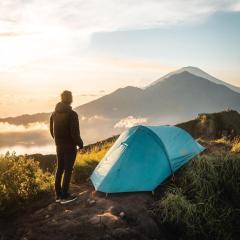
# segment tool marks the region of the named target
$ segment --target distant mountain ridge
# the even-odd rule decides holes
[[[6,122],[10,124],[19,125],[26,125],[30,123],[39,122],[44,122],[50,119],[50,113],[37,113],[35,114],[25,114],[14,117],[12,117],[0,118],[0,122]]]
[[[230,108],[236,110],[240,110],[240,99],[239,88],[231,85],[215,78],[201,70],[193,67],[186,67],[174,72],[170,73],[154,82],[144,89],[130,86],[124,88],[120,88],[113,92],[100,98],[75,108],[79,115],[88,118],[95,116],[101,116],[104,118],[111,119],[116,122],[123,118],[130,116],[139,117],[144,117],[158,121],[166,116],[173,118],[178,116],[180,121],[190,118],[201,112],[212,112],[221,111]],[[8,122],[12,124],[27,124],[33,122],[44,121],[48,121],[50,113],[40,113],[42,114],[24,115],[12,118],[1,118],[0,122]]]
[[[227,108],[240,109],[240,94],[223,85],[214,83],[204,78],[192,74],[187,71],[186,71],[173,75],[171,75],[162,81],[158,81],[153,85],[143,90],[135,87],[129,87],[123,88],[101,98],[86,104],[80,106],[75,109],[84,116],[101,115],[111,118],[122,118],[131,115],[136,116],[153,117],[160,117],[164,115],[194,115],[200,112],[207,112],[220,111]]]

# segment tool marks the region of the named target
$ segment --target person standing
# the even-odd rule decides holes
[[[57,158],[57,167],[55,179],[55,184],[56,202],[63,204],[70,203],[78,198],[74,195],[69,193],[69,186],[70,182],[77,151],[77,149],[83,149],[83,142],[80,135],[80,130],[78,116],[76,112],[72,110],[71,104],[73,100],[72,93],[66,90],[61,93],[61,102],[57,103],[55,109],[50,118],[50,131],[51,135],[55,141],[56,146]]]

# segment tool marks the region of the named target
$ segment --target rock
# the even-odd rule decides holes
[[[119,215],[122,211],[123,210],[119,207],[113,206],[108,210],[114,215],[119,216]]]
[[[125,216],[125,213],[124,212],[120,212],[119,216],[122,218],[126,217]]]
[[[120,239],[124,238],[125,237],[129,234],[129,228],[116,228],[118,229],[114,229],[112,232],[112,234],[115,238]]]
[[[101,221],[99,216],[97,215],[95,216],[93,216],[89,221],[90,223],[96,225],[94,224],[99,224]]]
[[[19,240],[28,240],[28,238],[27,237],[23,237]]]
[[[139,216],[137,222],[138,226],[136,227],[137,231],[138,231],[149,237],[154,238],[158,238],[158,237],[160,233],[159,229],[155,221],[151,217],[146,214]]]
[[[34,213],[37,215],[39,215],[44,212],[44,209],[41,209],[37,211]]]
[[[52,204],[50,204],[47,209],[49,210],[47,211],[52,211],[54,209],[54,205]]]
[[[79,193],[78,195],[81,196],[89,192],[86,190],[84,191]]]
[[[110,228],[112,227],[116,227],[122,224],[123,223],[121,219],[118,217],[114,215],[109,212],[107,212],[105,213],[96,215],[92,217],[89,221],[91,224],[100,224]]]
[[[91,206],[95,204],[97,202],[95,200],[91,200],[89,203]]]
[[[96,202],[96,200],[92,199],[87,199],[87,203],[89,206],[93,206]]]
[[[139,240],[142,239],[139,233],[136,231],[132,229],[128,228],[118,228],[114,229],[111,233],[111,234],[114,238],[115,239],[119,240],[126,239],[128,240],[133,239]]]
[[[63,212],[66,213],[72,213],[72,210],[67,209]]]
[[[66,232],[68,232],[73,229],[76,225],[76,223],[72,221],[68,220],[69,221],[65,221],[65,223],[61,224],[61,231]]]
[[[102,224],[110,228],[115,226],[119,224],[120,223],[119,219],[120,218],[114,215],[109,212],[107,212],[105,213],[98,216],[100,216],[100,220]]]
[[[111,240],[113,238],[108,234],[106,234],[100,239],[105,240]]]
[[[56,223],[58,222],[54,219],[52,219],[52,223]]]

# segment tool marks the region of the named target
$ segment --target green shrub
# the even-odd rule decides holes
[[[210,156],[204,155],[191,162],[182,170],[175,183],[168,188],[163,198],[158,201],[154,207],[153,213],[157,219],[159,223],[165,225],[167,229],[174,229],[177,239],[229,239],[238,239],[239,235],[240,217],[240,156],[235,154],[214,154]]]
[[[19,157],[14,154],[10,155],[8,152],[5,156],[0,156],[0,214],[7,214],[13,211],[22,207],[29,201],[38,196],[40,193],[48,191],[51,189],[53,182],[53,176],[48,173],[43,173],[41,169],[39,168],[39,164],[31,159],[24,157],[23,156]]]

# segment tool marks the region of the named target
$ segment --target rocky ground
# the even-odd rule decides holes
[[[54,202],[54,196],[47,197],[44,203],[42,199],[40,205],[46,204],[43,208],[36,207],[36,209],[30,213],[26,213],[13,222],[4,222],[5,227],[2,235],[1,240],[11,239],[32,240],[61,240],[66,239],[70,240],[85,239],[93,240],[98,239],[134,239],[138,240],[157,239],[164,239],[161,235],[158,227],[153,218],[148,214],[148,209],[154,200],[152,193],[138,193],[116,194],[104,195],[106,194],[96,193],[90,184],[85,184],[80,186],[72,186],[72,191],[78,195],[78,200],[73,203],[63,205]]]

